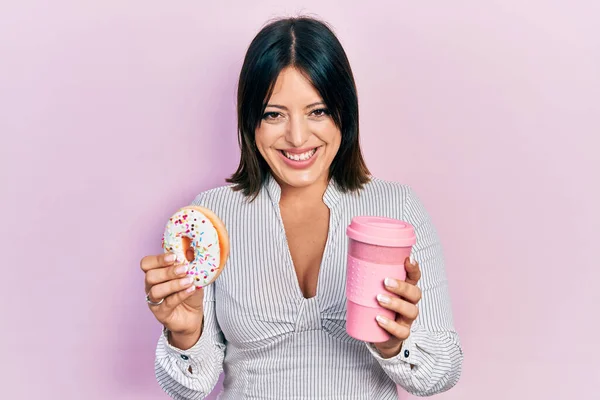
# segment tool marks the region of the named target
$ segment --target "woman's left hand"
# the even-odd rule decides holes
[[[421,298],[421,292],[420,288],[416,286],[421,277],[421,273],[418,262],[411,263],[409,258],[405,259],[406,281],[401,281],[389,278],[385,280],[386,289],[400,297],[394,297],[383,294],[378,295],[378,301],[381,306],[397,313],[395,320],[389,320],[381,316],[378,317],[378,324],[391,335],[390,339],[385,342],[373,344],[385,359],[396,356],[401,350],[403,341],[409,337],[412,324],[417,317],[419,312],[417,305]]]

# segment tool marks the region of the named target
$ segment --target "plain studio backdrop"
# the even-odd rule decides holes
[[[595,398],[600,377],[599,304],[600,163],[598,153],[600,129],[600,3],[596,1],[460,1],[430,3],[399,1],[115,1],[16,1],[0,2],[0,149],[2,290],[0,399],[164,399],[154,377],[154,349],[161,329],[145,305],[140,257],[160,252],[160,237],[167,218],[201,191],[221,184],[237,165],[235,98],[237,76],[249,42],[269,18],[304,13],[329,20],[346,49],[358,82],[362,143],[369,168],[379,177],[411,184],[427,207],[439,231],[445,253],[455,319],[465,353],[464,369],[459,385],[438,398],[469,400]]]

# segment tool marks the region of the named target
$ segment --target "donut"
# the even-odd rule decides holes
[[[210,285],[222,272],[229,254],[229,240],[227,231],[224,224],[212,211],[200,206],[188,206],[180,209],[168,219],[162,238],[162,247],[165,253],[174,253],[179,263],[188,265],[188,274],[194,277],[194,284],[198,289]],[[190,247],[193,251],[194,259],[190,262],[186,256],[186,252]]]

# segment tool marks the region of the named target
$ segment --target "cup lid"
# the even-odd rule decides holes
[[[389,247],[406,247],[413,246],[416,242],[416,237],[414,227],[409,223],[396,219],[384,217],[372,216],[357,216],[352,219],[351,223],[347,228],[346,233],[349,238],[365,243],[370,244]]]

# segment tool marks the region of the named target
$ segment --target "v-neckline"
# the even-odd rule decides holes
[[[282,255],[286,264],[286,274],[289,278],[288,283],[292,286],[294,298],[302,302],[317,301],[320,297],[323,280],[325,273],[325,267],[332,253],[335,240],[334,240],[340,218],[339,217],[338,205],[341,194],[340,189],[332,178],[329,183],[323,196],[323,200],[329,211],[329,218],[326,242],[319,267],[315,295],[307,298],[302,292],[289,246],[281,213],[281,209],[279,204],[281,197],[281,188],[271,174],[268,174],[265,183],[265,187],[269,196],[278,220],[280,235],[280,247]]]

